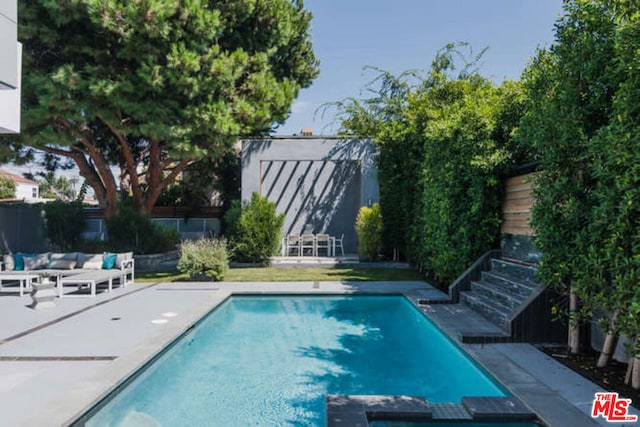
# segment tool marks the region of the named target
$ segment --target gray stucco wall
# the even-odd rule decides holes
[[[286,214],[284,233],[301,233],[308,227],[315,233],[326,233],[339,237],[344,234],[345,253],[357,252],[357,239],[355,231],[355,218],[360,207],[369,205],[380,200],[375,159],[376,149],[370,141],[329,138],[291,137],[262,140],[247,140],[242,142],[242,200],[247,202],[254,191],[276,203],[277,211]]]

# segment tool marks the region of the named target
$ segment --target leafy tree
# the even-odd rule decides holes
[[[56,200],[51,202],[43,204],[43,210],[45,214],[45,228],[48,239],[58,251],[68,251],[77,250],[82,237],[86,222],[86,214],[80,201],[66,202],[60,200]]]
[[[265,133],[287,117],[292,102],[301,88],[309,86],[318,73],[309,35],[310,13],[304,10],[302,0],[204,1],[153,0],[148,1],[102,0],[83,0],[59,2],[35,0],[19,3],[19,37],[23,45],[23,130],[19,140],[28,148],[19,153],[30,155],[32,147],[73,160],[109,218],[118,210],[118,190],[132,198],[135,208],[142,213],[149,212],[162,192],[193,162],[205,158],[215,159],[227,150],[239,136]],[[118,166],[122,172],[116,177],[109,166]]]
[[[185,206],[195,208],[210,205],[213,192],[221,202],[224,209],[229,209],[231,200],[240,199],[240,178],[241,172],[240,153],[233,149],[215,159],[206,158],[189,166],[185,172],[184,176],[173,185],[164,190],[157,202],[157,206]]]
[[[75,196],[75,190],[72,181],[64,176],[60,176],[56,177],[54,171],[49,171],[45,172],[39,172],[34,175],[30,173],[23,175],[27,178],[38,182],[40,196],[47,198],[57,198],[59,197],[66,200],[72,200]]]
[[[474,55],[467,44],[450,44],[438,53],[428,74],[423,77],[414,72],[406,72],[397,77],[383,72],[379,78],[378,92],[364,101],[348,100],[339,106],[345,131],[371,137],[379,148],[380,207],[382,212],[384,243],[388,250],[392,248],[394,259],[403,254],[426,271],[433,279],[443,284],[450,282],[480,255],[497,244],[500,224],[500,175],[515,161],[527,156],[512,137],[523,110],[523,95],[519,84],[510,81],[497,86],[478,74],[475,64],[481,55]],[[459,56],[465,61],[455,75]]]
[[[640,273],[638,257],[640,246],[638,155],[640,148],[638,140],[639,68],[637,52],[640,47],[640,8],[634,2],[594,1],[573,0],[565,2],[563,16],[556,25],[556,40],[550,49],[540,52],[525,74],[525,78],[529,107],[519,131],[520,138],[534,146],[541,160],[542,170],[536,183],[533,223],[537,233],[536,242],[543,254],[539,277],[549,284],[570,294],[572,331],[569,344],[573,352],[578,351],[576,324],[583,318],[591,319],[595,309],[609,312],[604,324],[607,335],[599,365],[606,364],[614,346],[616,334],[622,332],[635,339],[640,336],[640,295],[637,284]],[[634,372],[634,387],[640,387],[640,363],[636,360],[630,366]],[[637,354],[640,348],[637,342],[631,354]]]
[[[14,181],[10,178],[6,176],[0,176],[0,198],[5,199],[16,198],[16,185]]]

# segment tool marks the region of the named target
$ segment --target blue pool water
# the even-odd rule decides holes
[[[462,396],[505,396],[504,392],[472,362],[427,319],[402,296],[317,297],[311,296],[262,297],[233,297],[216,309],[104,406],[86,424],[91,426],[155,425],[172,426],[324,425],[325,394],[362,394],[417,395],[434,402],[460,401]]]

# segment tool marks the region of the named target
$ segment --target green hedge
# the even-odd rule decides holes
[[[496,85],[476,73],[467,71],[473,67],[466,64],[458,76],[453,76],[454,59],[459,49],[467,45],[448,46],[438,54],[428,75],[411,83],[413,75],[407,72],[397,77],[383,72],[376,80],[381,89],[376,97],[362,101],[349,101],[341,105],[346,120],[342,123],[346,132],[371,137],[379,148],[378,171],[380,186],[380,205],[383,222],[383,239],[386,254],[399,253],[425,270],[430,279],[448,285],[481,255],[499,244],[500,210],[502,191],[501,180],[505,171],[516,162],[528,156],[527,150],[513,139],[513,135],[523,111],[523,97],[520,85],[509,81]]]
[[[238,218],[229,218],[231,223],[227,225],[233,233],[229,235],[232,251],[232,258],[237,261],[264,264],[268,264],[272,256],[277,255],[279,249],[285,215],[276,213],[276,204],[254,192],[250,202],[242,208]]]

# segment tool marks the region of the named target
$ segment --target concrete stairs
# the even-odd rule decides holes
[[[535,282],[536,268],[500,259],[492,258],[490,270],[482,271],[479,280],[471,281],[469,290],[460,292],[460,301],[481,314],[508,334],[512,334],[512,323],[517,314],[521,312],[541,290],[542,286]]]

